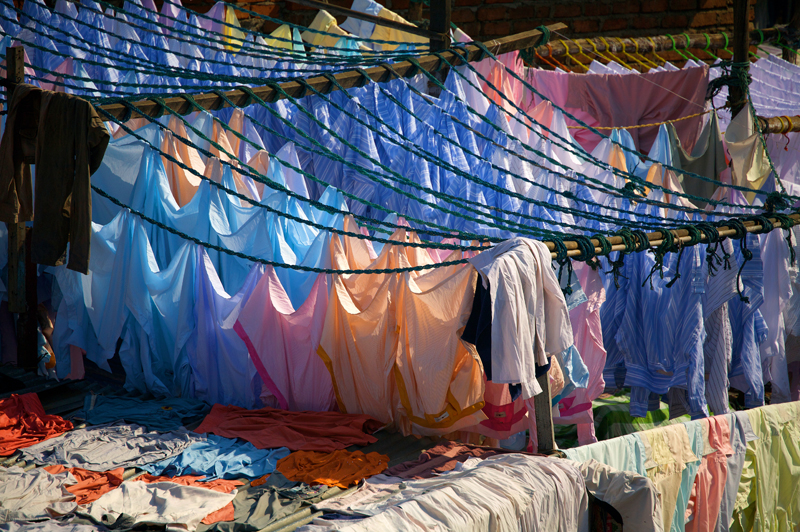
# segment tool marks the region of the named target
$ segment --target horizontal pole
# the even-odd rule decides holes
[[[758,117],[757,119],[762,133],[781,134],[800,131],[800,116],[793,116],[765,117]]]
[[[318,0],[286,0],[293,3],[323,10],[336,15],[351,17],[370,22],[383,26],[400,30],[409,33],[427,38],[442,39],[443,35],[432,31],[409,24],[406,24],[353,10],[348,8],[341,7]]]
[[[567,238],[563,242],[568,251],[566,256],[571,257],[580,256],[582,253],[576,241]],[[676,242],[686,243],[693,240],[687,229],[674,229],[669,231],[674,235]],[[621,251],[625,250],[623,238],[619,236],[612,236],[607,239],[611,246],[611,251]],[[661,232],[652,232],[647,234],[650,248],[660,245],[663,241],[663,237]],[[762,226],[754,221],[749,220],[741,222],[748,233],[756,232],[762,230]],[[733,236],[737,234],[736,229],[728,226],[717,227],[721,239],[727,237]],[[554,251],[557,247],[552,241],[542,240],[551,252],[551,258],[555,259],[557,255]],[[595,246],[595,253],[598,254],[602,252],[599,239],[591,239],[592,244]],[[781,226],[780,221],[775,218],[766,217],[776,228]],[[796,223],[800,222],[800,214],[793,214],[788,216]],[[707,241],[706,235],[701,232],[701,242]]]
[[[730,51],[733,44],[732,34],[716,33],[708,35],[708,42],[705,34],[689,34],[688,38],[682,34],[673,36],[674,42],[666,35],[654,36],[650,38],[642,37],[618,39],[614,37],[606,37],[604,42],[600,38],[586,39],[569,39],[559,40],[555,34],[547,46],[540,46],[535,50],[541,57],[552,57],[576,54],[589,55],[595,53],[595,49],[599,52],[622,53],[635,53],[637,49],[639,53],[692,49],[704,49],[717,50],[726,48],[726,34],[728,47]],[[785,36],[789,34],[780,28],[769,28],[762,30],[764,44],[775,39],[780,35]],[[752,31],[750,35],[750,45],[757,45],[761,43],[762,36],[756,31]]]
[[[539,42],[542,33],[535,29],[522,33],[482,43],[494,54],[501,54],[528,48]],[[365,71],[368,77],[377,82],[393,80],[395,75],[406,78],[417,74],[417,66],[408,61],[402,61],[391,65],[391,71],[385,66],[372,67]],[[453,65],[463,64],[462,55],[468,63],[483,58],[483,51],[479,46],[467,44],[463,49],[467,52],[461,55],[447,49],[440,54]],[[230,106],[225,99],[214,93],[201,93],[193,97],[196,103],[208,111]],[[146,95],[142,95],[142,99],[132,103],[136,110],[131,114],[131,118],[149,116],[154,117],[159,113],[160,107],[157,103],[148,100]],[[346,71],[334,76],[340,86],[346,89],[361,86],[364,80],[361,73],[356,71]],[[319,92],[326,93],[339,88],[324,76],[305,77],[306,83]],[[186,114],[194,110],[191,104],[179,96],[162,99],[168,108],[182,115]],[[284,94],[269,85],[251,89],[257,96],[267,102],[285,98]],[[441,60],[437,55],[430,54],[417,58],[420,67],[425,70],[431,72],[441,67]],[[302,97],[306,90],[305,86],[296,81],[288,81],[280,84],[281,89],[291,97]],[[128,108],[120,103],[98,106],[115,118],[120,119],[126,116]],[[249,95],[241,90],[235,89],[224,93],[236,106],[243,106],[248,103]],[[552,32],[565,30],[567,26],[561,23],[546,26]]]

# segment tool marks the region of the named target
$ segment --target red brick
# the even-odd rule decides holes
[[[408,9],[410,4],[409,0],[392,0],[391,5],[391,9],[395,12]]]
[[[484,4],[483,0],[457,0],[454,4],[454,8],[458,8],[468,6],[475,6]]]
[[[475,13],[468,9],[459,9],[452,12],[451,17],[451,21],[457,24],[467,22],[471,22],[476,20]]]
[[[670,9],[674,11],[691,10],[697,9],[697,0],[670,0]],[[723,2],[726,0],[722,0]]]
[[[279,6],[274,4],[266,4],[264,5],[252,5],[246,6],[246,8],[259,14],[265,16],[273,17],[277,18],[279,14]]]
[[[723,25],[733,24],[733,10],[728,10],[723,12],[718,12],[718,24]],[[751,10],[750,15],[755,15]]]
[[[550,16],[551,9],[550,6],[540,6],[536,7],[536,16],[539,18],[545,18]]]
[[[721,8],[727,8],[728,4],[727,0],[698,0],[699,8],[704,10],[708,9]]]
[[[513,20],[513,33],[519,33],[526,32],[532,30],[541,24],[536,20]]]
[[[668,10],[668,0],[647,0],[642,3],[642,12],[656,13],[660,12],[664,12]]]
[[[575,33],[591,33],[599,31],[599,21],[595,19],[584,19],[570,22],[572,29]]]
[[[615,14],[638,13],[640,9],[640,3],[636,0],[625,0],[623,1],[615,2],[613,6],[613,13]]]
[[[684,15],[667,15],[662,18],[662,28],[676,28],[685,29],[688,25],[688,18]]]
[[[628,21],[623,18],[609,18],[604,21],[602,25],[602,31],[615,31],[625,29],[628,27]]]
[[[504,21],[498,22],[487,22],[483,24],[483,35],[492,36],[508,36],[511,32],[511,26],[510,22]]]
[[[477,19],[481,21],[487,21],[500,20],[506,18],[506,8],[502,7],[480,7],[477,12]]]
[[[581,4],[557,4],[555,7],[553,16],[556,18],[576,17],[581,15]]]
[[[513,8],[509,9],[508,16],[510,20],[529,19],[536,18],[536,9],[532,6],[520,6],[522,7]]]
[[[694,15],[690,23],[690,27],[703,27],[712,26],[717,23],[717,13],[712,11],[710,12],[700,12]]]
[[[508,3],[512,3],[516,0],[485,0],[484,4]]]
[[[602,16],[611,14],[612,9],[611,5],[595,2],[584,3],[584,14],[587,16]]]
[[[650,29],[655,28],[659,26],[659,22],[658,18],[650,16],[638,16],[633,19],[633,27],[636,29]]]
[[[476,38],[481,35],[481,24],[478,22],[469,22],[467,23],[459,24],[460,29],[468,35],[474,38]]]

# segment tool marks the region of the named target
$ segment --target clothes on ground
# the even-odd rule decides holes
[[[134,479],[136,480],[148,483],[165,482],[172,482],[181,485],[198,487],[213,490],[222,493],[233,493],[238,487],[243,485],[242,481],[217,479],[206,481],[206,479],[200,476],[185,476],[171,477],[155,476],[146,474]],[[210,525],[218,522],[234,520],[234,510],[233,503],[231,502],[222,508],[205,516],[201,523]]]
[[[313,485],[320,484],[339,487],[345,489],[363,479],[384,472],[388,466],[389,457],[375,452],[366,454],[361,451],[354,451],[338,450],[330,453],[307,451],[297,451],[279,461],[276,470],[283,474],[287,479],[302,482]]]
[[[18,521],[7,523],[0,523],[0,531],[5,532],[98,532],[98,527],[93,525],[67,522],[63,523],[59,521],[48,520],[39,522],[24,522]]]
[[[217,404],[199,426],[194,431],[198,433],[210,433],[229,438],[241,438],[253,444],[256,448],[263,449],[285,447],[291,450],[315,450],[328,452],[354,445],[366,445],[378,440],[370,434],[381,427],[381,423],[365,415],[352,415],[333,412],[292,412],[271,408],[251,410],[229,405],[225,406]]]
[[[27,448],[23,450],[23,458],[41,465],[52,465],[59,464],[69,467],[77,467],[94,471],[107,471],[121,467],[125,468],[136,467],[169,458],[183,452],[189,445],[204,440],[201,436],[184,430],[165,433],[149,432],[143,427],[137,425],[119,424],[110,424],[73,430],[56,439],[52,439]]]
[[[201,419],[206,415],[210,408],[206,403],[188,398],[166,398],[155,400],[144,400],[137,398],[118,397],[88,394],[85,399],[84,410],[85,419],[88,424],[97,425],[122,421],[143,426],[152,431],[169,432]]]
[[[76,508],[76,496],[66,489],[78,483],[69,471],[65,471],[55,474],[51,474],[42,469],[35,469],[25,472],[21,467],[14,467],[0,469],[0,523],[18,520],[33,520],[68,514]]]
[[[274,472],[277,461],[289,455],[290,451],[286,448],[268,449],[257,449],[252,443],[210,434],[205,441],[194,443],[188,447],[180,454],[162,461],[145,465],[141,468],[153,474],[168,476],[185,475],[203,475],[207,480],[245,477],[253,479]]]
[[[124,468],[117,468],[109,471],[101,472],[91,471],[79,468],[66,468],[62,465],[53,465],[42,468],[49,473],[55,475],[68,471],[75,479],[77,483],[66,486],[67,491],[76,496],[75,502],[80,505],[87,504],[96,500],[105,493],[119,486],[123,481]]]
[[[293,513],[316,500],[330,488],[324,485],[314,486],[288,481],[279,473],[273,473],[268,478],[266,482],[256,486],[254,481],[246,490],[240,490],[233,501],[234,513],[234,519],[230,521],[221,521],[209,526],[201,524],[198,528],[198,532],[204,532],[208,530],[222,532],[253,532],[261,530],[276,521]]]
[[[139,481],[125,481],[120,487],[105,494],[96,501],[78,511],[79,515],[89,518],[94,522],[113,529],[122,527],[127,528],[146,524],[179,526],[186,531],[193,532],[205,517],[227,506],[235,498],[236,490],[231,493],[225,493],[205,488],[163,481],[151,483]]]
[[[59,416],[46,414],[37,394],[33,393],[14,395],[0,400],[0,456],[10,456],[18,449],[25,448],[73,429],[73,425]]]

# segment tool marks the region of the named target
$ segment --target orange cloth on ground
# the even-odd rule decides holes
[[[363,479],[383,472],[388,467],[389,457],[375,452],[365,454],[360,451],[351,452],[344,450],[340,450],[330,453],[301,451],[295,452],[277,462],[276,471],[281,472],[287,479],[313,485],[320,484],[339,487],[345,489]]]
[[[195,476],[191,475],[171,477],[163,476],[157,476],[145,474],[135,479],[136,480],[148,483],[161,482],[172,482],[183,485],[209,489],[223,493],[229,493],[239,486],[243,485],[242,481],[232,480],[217,479],[207,482],[202,482],[203,476]],[[232,500],[224,507],[207,515],[200,523],[210,525],[218,522],[234,520],[234,508]]]
[[[124,468],[119,468],[104,472],[96,472],[78,468],[67,468],[61,464],[43,467],[47,472],[55,475],[65,471],[69,471],[74,476],[78,483],[74,485],[66,486],[66,490],[76,496],[76,503],[82,505],[90,503],[98,499],[104,494],[119,486],[123,481],[123,476]]]
[[[200,426],[195,429],[196,433],[210,433],[229,438],[242,438],[260,449],[286,447],[291,450],[315,450],[328,452],[354,445],[366,445],[378,440],[370,434],[381,427],[381,423],[366,415],[351,415],[334,412],[293,412],[266,407],[258,410],[251,410],[231,405],[226,406],[215,404]]]
[[[73,424],[56,415],[46,415],[37,394],[32,393],[21,395],[12,395],[5,399],[0,400],[0,456],[9,456],[19,449],[27,447],[56,436],[73,428]]]

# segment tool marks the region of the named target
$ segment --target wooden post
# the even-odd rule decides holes
[[[408,21],[415,23],[422,21],[422,16],[423,4],[421,0],[416,1],[411,1],[409,6],[408,13]]]
[[[555,450],[556,446],[554,436],[554,428],[552,416],[552,404],[549,381],[549,375],[546,371],[544,375],[537,377],[537,381],[543,392],[533,397],[534,401],[538,446],[538,452],[543,453]]]
[[[734,12],[733,45],[733,60],[735,64],[731,71],[734,76],[745,76],[749,70],[749,60],[748,56],[749,46],[749,0],[734,0],[733,8]],[[744,108],[745,102],[744,102],[746,91],[741,87],[735,85],[729,87],[729,97],[728,101],[731,106],[732,117],[735,117]]]
[[[17,324],[17,364],[26,369],[35,369],[37,365],[38,345],[36,312],[37,308],[36,266],[31,262],[30,229],[23,223],[7,224],[9,235],[8,268],[8,305],[9,311],[18,315]],[[7,81],[17,84],[24,82],[24,48],[20,46],[6,48],[7,66]],[[15,86],[11,84],[7,89],[7,100],[9,108]]]
[[[430,43],[431,51],[441,51],[450,48],[450,39],[449,35],[451,20],[451,0],[431,0],[430,5],[430,30],[439,34],[440,38],[431,38]]]
[[[800,0],[793,0],[790,6],[790,10],[787,27],[791,30],[797,31],[800,27]],[[782,51],[782,58],[787,61],[793,64],[797,64],[797,53],[791,51],[784,48]]]

